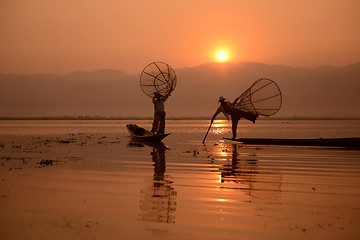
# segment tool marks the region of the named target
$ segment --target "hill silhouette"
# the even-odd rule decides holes
[[[255,80],[264,77],[275,80],[281,89],[283,96],[283,107],[276,116],[281,117],[299,116],[304,117],[360,117],[360,96],[358,92],[360,81],[360,63],[352,64],[344,67],[322,66],[314,69],[302,67],[296,68],[284,66],[250,62],[241,62],[239,63],[209,63],[191,68],[175,69],[178,79],[177,87],[166,103],[167,117],[211,117],[218,105],[217,101],[219,96],[233,100],[252,84]],[[125,117],[152,117],[153,109],[151,99],[143,94],[139,85],[139,75],[127,75],[121,71],[113,70],[100,70],[92,72],[86,72],[82,71],[62,76],[51,74],[35,74],[29,75],[7,74],[0,74],[0,117],[20,117],[98,115],[108,117],[112,116]]]

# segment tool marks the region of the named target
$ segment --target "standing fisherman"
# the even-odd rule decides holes
[[[154,116],[152,128],[151,132],[156,133],[159,135],[163,135],[165,130],[165,118],[166,114],[165,110],[164,103],[167,99],[170,96],[168,95],[164,96],[157,92],[154,92],[154,96],[152,100],[154,105]]]
[[[212,118],[211,121],[208,131],[210,130],[211,125],[218,114],[221,112],[225,115],[228,120],[229,120],[229,115],[231,116],[232,124],[232,139],[236,139],[237,133],[237,127],[238,123],[241,118],[244,118],[254,123],[258,116],[259,115],[250,112],[246,112],[239,109],[235,107],[236,102],[240,99],[236,98],[233,103],[231,103],[221,96],[219,99],[220,105],[215,113]],[[207,133],[203,141],[204,144],[204,142],[208,132]]]

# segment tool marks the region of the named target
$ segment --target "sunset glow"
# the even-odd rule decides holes
[[[64,75],[77,71],[96,71],[100,69],[116,69],[128,74],[139,74],[144,66],[154,59],[170,63],[173,68],[193,67],[209,62],[216,62],[220,63],[245,61],[284,65],[295,67],[302,66],[314,68],[323,65],[342,66],[359,61],[360,46],[359,15],[360,1],[349,0],[349,4],[339,0],[304,1],[292,1],[278,0],[275,8],[270,1],[231,1],[227,4],[217,1],[148,1],[144,0],[134,1],[86,1],[85,5],[83,0],[58,1],[31,0],[33,1],[1,1],[0,28],[2,32],[0,48],[0,73],[26,74],[31,73],[52,73]]]
[[[227,62],[229,59],[229,55],[227,51],[225,50],[219,50],[216,55],[216,61],[219,62]]]

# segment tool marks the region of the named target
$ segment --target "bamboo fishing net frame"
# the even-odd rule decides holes
[[[148,96],[152,98],[154,97],[155,93],[158,93],[165,97],[169,96],[176,86],[177,82],[177,77],[174,70],[171,67],[171,66],[163,62],[152,62],[145,67],[142,72],[140,76],[140,85],[143,92]]]
[[[262,78],[257,80],[246,90],[240,95],[238,99],[235,103],[235,107],[241,110],[255,114],[266,116],[271,116],[277,113],[280,109],[282,105],[282,95],[279,87],[272,79]]]

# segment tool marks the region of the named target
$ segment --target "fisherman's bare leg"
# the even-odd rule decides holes
[[[158,134],[164,134],[165,128],[165,118],[166,114],[163,110],[159,115],[159,123]]]
[[[158,131],[160,120],[159,112],[157,110],[154,115],[154,118],[151,132],[156,133],[154,132],[158,132]]]
[[[258,116],[257,114],[252,114],[254,113],[247,112],[240,110],[238,110],[238,114],[242,117],[254,123]]]
[[[232,138],[235,139],[236,139],[237,135],[237,129],[238,123],[240,119],[241,118],[235,117],[232,116],[231,118],[232,120],[232,136],[233,134]]]
[[[154,115],[154,119],[153,120],[151,132],[155,133],[157,131],[155,130],[156,124],[156,115]]]

